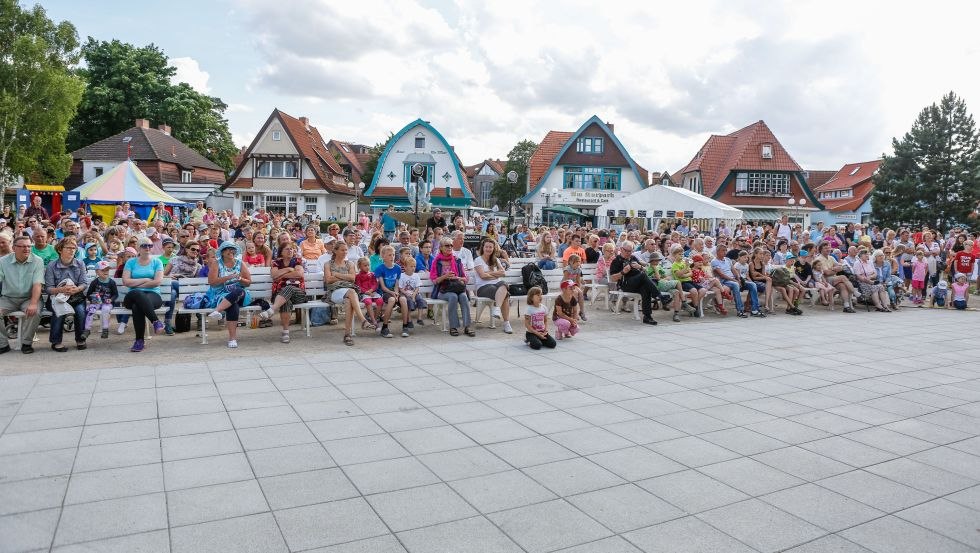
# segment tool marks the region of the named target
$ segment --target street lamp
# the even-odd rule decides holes
[[[805,198],[801,198],[798,202],[794,197],[788,198],[788,204],[793,210],[793,214],[794,220],[799,218],[799,210],[806,207],[805,206],[807,202]],[[802,219],[800,222],[802,223]]]
[[[511,231],[515,226],[514,220],[516,216],[516,203],[513,199],[508,202],[508,227]],[[508,183],[513,186],[517,183],[519,176],[517,172],[512,170],[507,173],[506,176]]]
[[[543,194],[546,201],[546,208],[549,208],[551,206],[551,202],[553,198],[556,200],[558,199],[559,190],[556,188],[551,188],[549,193],[547,188]],[[548,220],[552,219],[549,216]]]
[[[346,185],[351,191],[355,193],[355,200],[351,214],[351,218],[353,221],[356,217],[357,208],[359,203],[359,198],[365,187],[365,183],[362,181],[355,185],[352,181],[348,181]]]

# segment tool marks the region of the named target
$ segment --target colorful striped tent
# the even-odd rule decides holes
[[[126,160],[102,175],[86,183],[77,189],[82,203],[87,205],[91,212],[103,215],[106,220],[111,220],[116,205],[127,201],[144,220],[143,211],[147,217],[152,212],[152,208],[161,202],[169,206],[182,206],[186,203],[171,196],[157,186],[140,170],[132,160]]]

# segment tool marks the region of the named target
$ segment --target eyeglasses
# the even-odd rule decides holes
[[[188,249],[189,252],[193,252],[196,253],[200,251],[200,249],[198,248],[192,248]]]
[[[149,249],[152,248],[152,245],[150,244],[143,244],[138,247],[145,249]]]

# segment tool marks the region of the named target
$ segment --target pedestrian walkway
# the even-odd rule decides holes
[[[591,324],[553,351],[532,352],[513,336],[482,329],[478,338],[448,338],[437,331],[407,339],[358,338],[358,346],[346,349],[331,335],[285,345],[244,341],[240,351],[155,338],[144,355],[104,355],[101,370],[58,371],[51,353],[32,356],[41,368],[13,366],[26,356],[7,354],[0,361],[0,444],[0,552],[277,553],[511,552],[646,553],[793,551],[956,553],[980,550],[980,359],[975,313],[907,309],[896,314],[808,312],[805,317],[707,321],[645,328],[625,316]],[[79,357],[91,367],[99,358]]]

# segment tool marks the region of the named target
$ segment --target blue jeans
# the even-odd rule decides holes
[[[723,280],[722,284],[731,290],[737,311],[740,312],[744,311],[744,304],[741,295],[742,290],[738,282],[730,280]],[[751,311],[755,312],[759,310],[758,295],[758,290],[756,284],[750,281],[745,281],[745,287],[749,292],[751,307]]]
[[[84,324],[86,316],[86,302],[82,302],[73,307],[74,313],[74,331],[76,344],[85,341],[82,335],[85,326]],[[58,317],[52,315],[50,324],[49,341],[52,344],[62,344],[65,319],[68,315]]]
[[[170,298],[167,302],[168,309],[164,317],[165,322],[172,323],[176,304],[179,294],[179,280],[171,280],[171,288],[172,292]]]
[[[554,270],[557,266],[554,260],[550,259],[542,259],[537,262],[538,267],[542,270]]]
[[[447,293],[439,295],[439,299],[443,299],[447,301],[449,324],[449,328],[459,328],[460,321],[457,307],[458,305],[462,313],[464,327],[469,327],[471,324],[470,307],[468,297],[465,292],[457,294]]]

